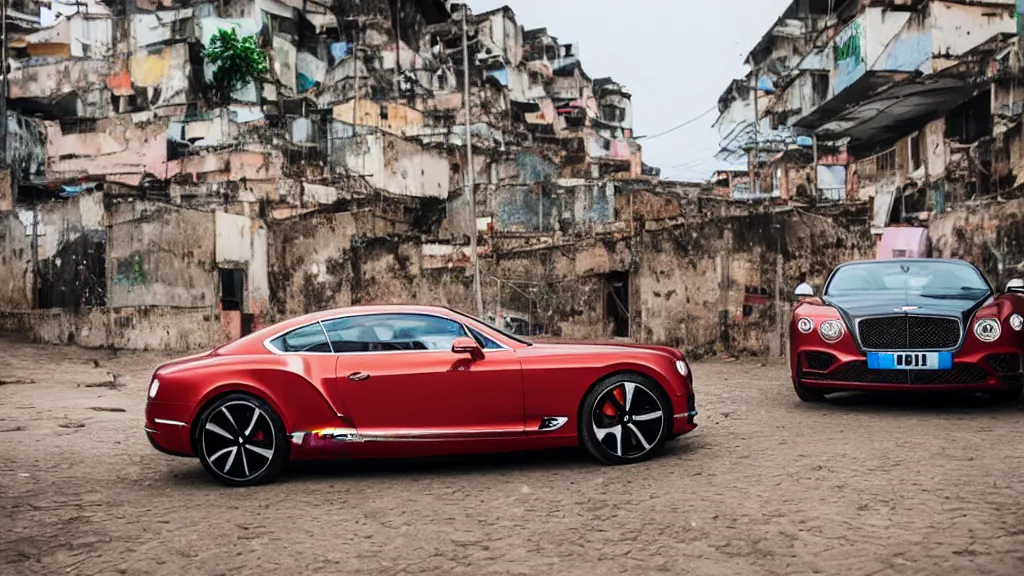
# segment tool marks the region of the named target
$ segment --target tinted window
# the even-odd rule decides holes
[[[491,350],[500,349],[503,347],[493,340],[471,327],[468,327],[469,332],[483,350]]]
[[[339,353],[389,351],[428,350],[449,350],[456,338],[465,337],[466,333],[462,325],[450,320],[434,316],[410,314],[383,314],[347,317],[323,323],[334,351]]]
[[[452,312],[466,318],[476,321],[486,326],[490,329],[508,339],[521,344],[529,346],[532,346],[532,342],[522,339],[496,327],[492,324],[481,320],[473,316],[453,310],[449,310]]]
[[[990,290],[986,281],[973,266],[949,262],[922,260],[911,262],[878,261],[846,266],[837,270],[828,285],[826,295],[837,296],[876,292],[897,292],[927,298],[976,300],[988,295]]]
[[[284,352],[300,352],[323,353],[330,353],[331,349],[329,344],[319,323],[317,323],[294,330],[271,341],[270,344],[278,350]]]

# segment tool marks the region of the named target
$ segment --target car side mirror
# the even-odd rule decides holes
[[[793,294],[798,297],[815,297],[815,291],[813,287],[808,283],[804,282],[797,286]]]
[[[1014,278],[1007,282],[1005,289],[1006,292],[1015,293],[1024,293],[1024,279],[1018,278]]]
[[[468,337],[459,337],[453,342],[451,350],[456,354],[468,354],[474,361],[478,361],[484,359],[484,354],[482,349],[478,343],[473,339]]]

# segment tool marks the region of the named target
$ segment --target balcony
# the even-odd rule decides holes
[[[895,108],[879,108],[877,98],[893,86],[921,77],[931,77],[956,68],[965,60],[964,56],[1003,34],[1016,32],[1014,0],[989,1],[982,5],[933,0],[924,3],[915,11],[899,11],[884,7],[869,7],[837,33],[825,49],[825,56],[830,60],[827,72],[829,81],[828,98],[821,102],[821,87],[808,80],[792,82],[780,97],[785,106],[805,106],[798,111],[792,110],[788,120],[792,126],[838,136],[847,136],[849,128],[862,122],[849,118],[850,114],[862,119],[888,111],[888,121],[899,121],[899,117],[920,112],[921,102],[953,100],[961,98],[955,86],[965,86],[966,82],[946,80],[928,88],[911,89],[904,96],[929,93],[915,105],[891,103]],[[801,72],[810,79],[812,71]],[[857,112],[865,104],[870,108]]]

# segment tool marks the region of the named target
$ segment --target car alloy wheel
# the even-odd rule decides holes
[[[280,436],[281,421],[266,404],[259,400],[245,395],[234,395],[210,406],[199,423],[197,448],[204,467],[219,480],[232,486],[248,486],[268,480],[278,472],[284,460],[286,447]]]
[[[636,460],[645,456],[661,443],[665,427],[665,414],[661,399],[645,385],[631,381],[620,381],[602,391],[594,403],[591,412],[590,422],[597,444],[615,459]]]

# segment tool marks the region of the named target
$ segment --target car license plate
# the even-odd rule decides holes
[[[889,352],[885,353],[869,352],[867,356],[869,369],[889,370],[895,369],[916,370],[947,370],[952,368],[952,352]]]

